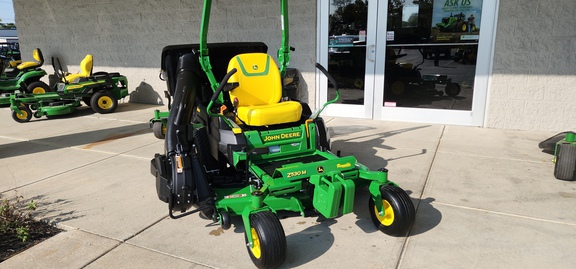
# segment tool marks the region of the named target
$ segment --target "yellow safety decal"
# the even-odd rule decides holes
[[[342,164],[338,164],[336,165],[338,169],[339,168],[347,168],[352,166],[351,163],[347,162],[349,163]]]
[[[183,172],[183,165],[181,155],[176,155],[176,169],[178,174],[179,172],[179,174]]]

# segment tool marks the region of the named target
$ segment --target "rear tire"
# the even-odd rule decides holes
[[[403,236],[409,231],[413,224],[415,219],[415,208],[409,197],[403,189],[393,185],[387,185],[380,188],[382,199],[384,213],[384,217],[379,215],[372,197],[369,198],[369,207],[370,216],[375,226],[384,233],[391,236]]]
[[[261,211],[250,216],[250,222],[252,227],[251,234],[246,234],[245,237],[248,252],[254,264],[259,268],[274,268],[280,266],[285,261],[287,248],[286,239],[285,234],[280,222],[275,214],[270,211]],[[248,236],[252,236],[253,246],[248,245]]]
[[[101,114],[105,114],[114,112],[116,109],[118,105],[118,101],[114,95],[111,92],[107,91],[103,91],[99,92],[95,92],[90,101],[92,109],[96,112]]]
[[[571,144],[567,143],[562,143],[558,145],[556,160],[554,171],[554,176],[558,179],[563,180],[572,181],[576,180],[576,145]]]
[[[445,88],[445,93],[449,96],[456,96],[460,93],[461,89],[460,85],[459,85],[456,83],[448,83]]]
[[[215,159],[211,153],[208,135],[205,127],[202,127],[195,130],[193,134],[194,138],[194,143],[196,147],[196,151],[203,165],[207,172],[217,170],[221,170],[226,168],[226,162],[221,162]]]
[[[37,81],[28,85],[27,90],[29,93],[36,94],[43,94],[49,92],[53,91],[52,90],[47,84],[41,81]]]

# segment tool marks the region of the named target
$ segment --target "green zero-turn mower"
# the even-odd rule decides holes
[[[282,96],[282,80],[290,59],[290,47],[288,43],[288,0],[281,0],[282,40],[278,55],[279,68],[270,55],[264,53],[267,49],[263,43],[247,43],[207,44],[207,37],[211,0],[204,0],[199,45],[168,46],[163,50],[164,75],[172,101],[166,125],[164,153],[155,155],[151,162],[151,172],[155,177],[156,188],[159,199],[168,204],[170,218],[179,218],[196,213],[219,223],[223,229],[230,229],[232,217],[240,216],[243,221],[247,250],[254,264],[260,268],[273,268],[283,263],[287,254],[287,245],[284,230],[276,214],[279,210],[297,212],[304,216],[319,214],[328,219],[353,212],[355,191],[366,186],[370,194],[368,211],[375,226],[384,233],[394,236],[403,236],[410,230],[415,218],[415,208],[406,192],[388,179],[386,169],[371,171],[352,156],[341,157],[331,152],[329,135],[320,113],[325,106],[337,100],[339,95],[313,113],[307,104],[296,100],[289,100]],[[316,67],[327,77],[337,90],[336,82],[320,64]]]
[[[76,74],[68,74],[63,71],[61,66],[57,69],[53,59],[53,66],[60,82],[55,84],[56,92],[52,92],[39,94],[17,93],[10,95],[10,104],[13,119],[18,122],[29,122],[32,116],[39,118],[43,116],[53,116],[67,114],[74,112],[77,107],[81,106],[81,101],[92,108],[95,112],[103,114],[115,112],[118,104],[118,100],[128,96],[128,83],[126,77],[117,73],[112,73],[102,72],[92,73],[93,65],[93,57],[89,53],[80,64],[81,71]]]
[[[44,60],[41,50],[38,48],[33,51],[33,58],[37,61],[23,62],[12,67],[14,61],[6,57],[0,58],[0,105],[10,104],[10,94],[16,91],[27,93],[31,93],[38,94],[52,91],[48,85],[40,80],[40,79],[47,74],[41,67],[43,66]]]

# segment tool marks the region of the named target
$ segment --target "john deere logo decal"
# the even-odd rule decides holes
[[[319,173],[323,173],[324,172],[324,168],[322,166],[318,166],[317,168],[317,172]]]
[[[258,65],[253,65],[252,68],[254,70],[258,70]]]
[[[301,136],[301,133],[299,132],[293,132],[291,133],[284,133],[277,135],[267,135],[263,137],[263,141],[265,142],[279,140],[293,138],[297,138]]]

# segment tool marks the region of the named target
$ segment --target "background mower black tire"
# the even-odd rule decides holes
[[[53,91],[52,90],[47,84],[41,81],[37,81],[32,83],[27,86],[27,90],[29,93],[36,94],[41,94],[49,92]]]
[[[30,121],[31,117],[32,119],[33,114],[31,110],[28,106],[19,106],[21,107],[17,107],[22,111],[22,115],[19,115],[16,111],[12,111],[12,118],[17,122],[22,123]]]
[[[447,84],[445,88],[445,93],[449,96],[456,96],[461,92],[461,88],[459,84],[451,82]]]
[[[252,228],[252,234],[245,234],[245,238],[248,252],[254,264],[259,268],[274,268],[280,266],[286,259],[287,246],[285,234],[280,222],[275,214],[270,211],[263,211],[250,215],[250,221]],[[256,239],[255,246],[257,243],[257,254],[255,254],[252,247],[248,245],[248,236],[253,236],[253,240]]]
[[[554,170],[554,177],[560,180],[572,181],[576,180],[576,146],[568,143],[560,143],[558,146],[556,160]]]
[[[387,185],[380,188],[383,204],[388,203],[390,212],[393,212],[392,217],[381,221],[380,216],[377,214],[375,204],[371,196],[369,199],[368,207],[370,216],[375,226],[384,233],[391,236],[404,236],[409,231],[413,224],[415,219],[415,208],[410,198],[403,189],[393,185]]]
[[[118,101],[117,99],[111,92],[107,91],[101,91],[93,94],[90,101],[91,105],[90,105],[94,111],[98,113],[103,114],[111,113],[115,111],[118,105]]]

